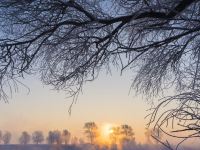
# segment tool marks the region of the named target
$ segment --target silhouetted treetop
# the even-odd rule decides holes
[[[19,143],[24,145],[29,144],[29,143],[31,139],[31,137],[28,132],[25,131],[24,130],[19,138]]]
[[[5,144],[9,144],[11,140],[12,135],[11,134],[9,131],[7,131],[3,134],[2,139],[3,143]]]
[[[42,131],[34,131],[32,135],[32,139],[33,143],[38,144],[42,143],[44,140],[44,136]]]
[[[95,144],[94,143],[98,135],[98,128],[95,122],[86,122],[84,125],[84,127],[85,133],[91,144]]]
[[[101,69],[110,69],[111,65],[121,67],[122,71],[127,68],[138,70],[133,86],[136,86],[141,91],[154,94],[171,83],[176,84],[178,89],[189,88],[189,87],[196,88],[197,87],[199,71],[198,67],[199,61],[199,32],[200,28],[199,23],[199,0],[162,0],[158,1],[152,0],[148,1],[142,0],[111,0],[102,1],[78,0],[56,0],[52,1],[26,0],[19,1],[15,0],[2,0],[0,3],[0,28],[0,67],[1,97],[5,98],[5,87],[16,83],[18,78],[22,77],[26,74],[39,72],[43,83],[54,86],[58,90],[63,89],[68,91],[70,95],[76,95],[81,88],[84,82],[95,79]]]

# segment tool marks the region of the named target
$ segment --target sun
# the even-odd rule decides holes
[[[110,134],[114,131],[112,130],[113,124],[109,123],[106,123],[102,125],[101,134],[103,139],[105,140],[109,140]]]

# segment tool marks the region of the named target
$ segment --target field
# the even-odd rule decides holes
[[[169,149],[160,146],[144,145],[138,145],[130,147],[118,148],[118,149],[115,147],[97,146],[88,144],[78,145],[52,145],[44,144],[36,145],[32,144],[24,145],[15,144],[11,144],[9,145],[0,145],[0,150],[167,150]],[[185,146],[184,150],[199,150],[199,148],[186,148]]]

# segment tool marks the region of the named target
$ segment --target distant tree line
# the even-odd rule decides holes
[[[39,130],[35,131],[31,134],[26,131],[22,132],[18,139],[19,144],[24,145],[26,145],[32,143],[37,145],[40,144],[45,143],[45,138],[47,144],[52,144],[59,145],[63,144],[64,145],[73,144],[71,145],[83,144],[85,143],[83,139],[75,137],[72,137],[71,133],[66,128],[62,131],[57,130],[49,131],[47,137],[44,136],[43,132]],[[110,142],[114,147],[120,144],[120,145],[129,143],[135,144],[135,135],[133,131],[132,127],[126,124],[124,124],[120,126],[114,126],[110,128],[109,139]],[[89,144],[95,145],[98,144],[98,139],[100,131],[99,132],[98,127],[95,122],[86,122],[83,127],[85,136],[88,140]],[[146,139],[147,139],[147,143],[152,144],[153,144],[152,139],[156,139],[157,141],[162,138],[162,133],[157,129],[147,129],[145,133]],[[10,144],[12,135],[9,131],[4,132],[0,131],[0,144]]]
[[[71,134],[68,130],[64,129],[62,133],[61,132],[57,130],[53,131],[49,131],[48,135],[46,139],[48,144],[69,144],[70,138],[71,138]],[[33,144],[40,144],[44,142],[45,140],[45,138],[43,132],[38,130],[33,132],[32,135],[27,132],[28,131],[23,131],[20,136],[18,140],[19,142],[19,144],[25,145],[31,143],[31,140]],[[7,130],[4,134],[1,130],[0,133],[0,144],[10,144],[12,136],[12,134],[8,131]]]

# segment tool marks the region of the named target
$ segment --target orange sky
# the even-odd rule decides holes
[[[144,134],[145,124],[148,122],[144,118],[147,114],[148,105],[143,98],[134,96],[134,92],[129,94],[129,90],[131,83],[131,73],[126,74],[123,76],[119,76],[119,73],[107,76],[102,73],[98,79],[85,85],[83,92],[79,97],[77,103],[73,105],[71,117],[68,113],[68,109],[71,103],[71,99],[66,99],[66,96],[64,92],[59,92],[50,90],[50,87],[44,86],[41,84],[39,80],[29,76],[25,81],[26,85],[28,85],[31,91],[28,95],[27,90],[23,88],[20,88],[20,93],[14,94],[12,99],[9,99],[9,104],[6,104],[1,101],[0,110],[0,116],[1,120],[0,127],[1,130],[9,130],[14,133],[14,137],[19,136],[20,132],[25,130],[31,132],[34,130],[42,130],[46,132],[56,129],[62,130],[63,129],[69,129],[74,136],[84,137],[83,128],[84,122],[93,121],[100,127],[106,123],[114,124],[118,125],[125,124],[132,126],[135,133],[136,139],[138,142],[145,143]],[[15,138],[12,142],[16,142]]]

